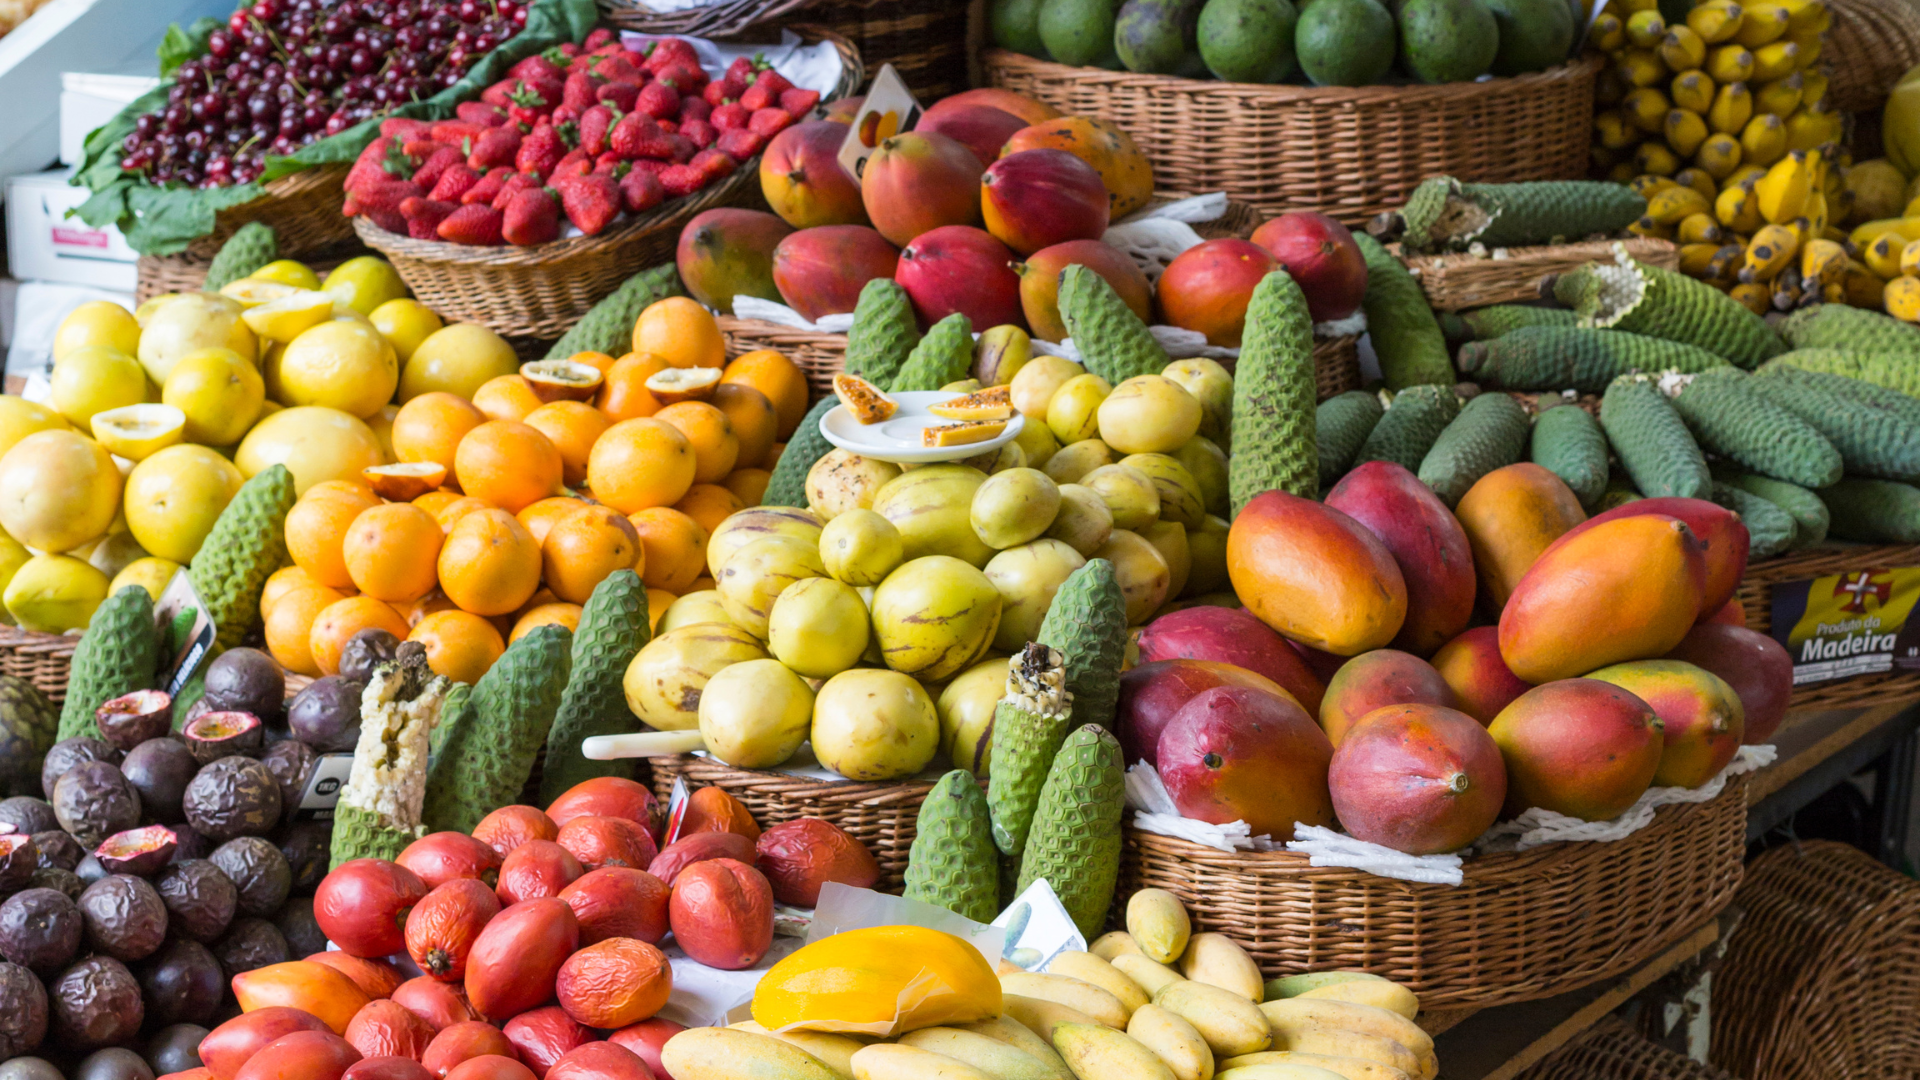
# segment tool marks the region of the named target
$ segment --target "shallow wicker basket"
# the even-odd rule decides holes
[[[1613,262],[1615,243],[1621,244],[1634,259],[1665,269],[1678,269],[1678,248],[1673,242],[1655,238],[1631,237],[1621,241],[1601,240],[1505,249],[1504,258],[1457,253],[1403,257],[1435,310],[1456,311],[1495,304],[1539,301],[1539,282],[1545,276],[1569,272],[1589,262]]]
[[[1439,173],[1482,182],[1577,178],[1586,175],[1597,57],[1524,76],[1428,86],[1312,87],[1231,83],[1068,66],[992,48],[982,58],[989,83],[1039,98],[1069,114],[1104,118],[1129,133],[1150,158],[1158,187],[1189,191],[1222,190],[1265,211],[1316,210],[1355,225],[1401,205],[1419,181]]]
[[[1772,850],[1756,860],[1734,901],[1746,912],[1713,983],[1712,1058],[1716,1065],[1752,1080],[1813,1080],[1920,1075],[1920,1029],[1912,1021],[1920,1012],[1920,884],[1889,869],[1851,846],[1829,842],[1809,842]]]
[[[1517,1080],[1738,1080],[1719,1069],[1698,1063],[1646,1039],[1617,1017],[1609,1016],[1545,1059],[1517,1075]]]
[[[1830,81],[1825,101],[1837,110],[1851,112],[1879,109],[1902,74],[1920,62],[1920,9],[1908,0],[1826,0],[1833,19],[1821,52]]]
[[[599,0],[598,5],[605,21],[622,29],[645,34],[678,35],[712,38],[732,36],[758,24],[772,20],[808,6],[811,0],[727,0],[677,11],[657,12],[649,9],[643,0]]]
[[[0,626],[0,673],[28,680],[55,702],[64,701],[73,652],[79,640],[77,636],[52,634],[27,630],[12,626]]]
[[[340,214],[341,186],[350,168],[349,164],[332,164],[307,169],[268,183],[262,198],[217,212],[214,231],[190,243],[185,253],[195,259],[210,260],[233,233],[246,224],[257,220],[274,228],[279,249],[286,258],[300,258],[354,243],[351,221]]]
[[[137,262],[136,303],[144,303],[156,296],[174,292],[197,291],[203,286],[211,261],[183,254],[170,256],[141,256]],[[324,279],[326,274],[347,259],[367,252],[354,241],[346,247],[317,258],[310,257],[299,259]]]
[[[1816,578],[1846,572],[1920,566],[1920,545],[1835,545],[1784,554],[1749,565],[1736,595],[1743,606],[1748,627],[1766,634],[1772,627],[1772,587],[1778,583]],[[1794,709],[1862,707],[1920,699],[1920,672],[1895,670],[1886,673],[1863,675],[1795,688],[1790,704]]]
[[[1704,803],[1662,807],[1651,825],[1621,841],[1560,843],[1530,850],[1468,858],[1462,886],[1409,883],[1338,867],[1312,867],[1307,856],[1287,852],[1231,853],[1126,827],[1119,896],[1147,887],[1165,888],[1183,899],[1198,928],[1228,933],[1246,947],[1268,977],[1324,970],[1359,969],[1401,982],[1420,995],[1423,1008],[1486,1006],[1551,997],[1630,969],[1720,911],[1740,882],[1745,844],[1746,782],[1734,776],[1719,797]]]

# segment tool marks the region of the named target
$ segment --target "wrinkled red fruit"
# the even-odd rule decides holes
[[[341,1080],[434,1080],[434,1075],[418,1062],[410,1058],[387,1056],[364,1057],[342,1075]]]
[[[577,784],[555,799],[545,812],[556,825],[563,826],[573,818],[587,815],[623,818],[638,823],[652,832],[656,827],[660,812],[657,800],[649,788],[635,781],[620,777],[597,777]]]
[[[502,909],[495,893],[476,879],[456,878],[432,890],[409,914],[405,932],[407,953],[427,976],[446,982],[460,982],[464,977],[468,953],[484,928]]]
[[[470,1021],[451,1026],[438,1033],[423,1054],[421,1062],[435,1077],[445,1077],[452,1068],[467,1060],[492,1055],[514,1058],[515,1052],[510,1042],[499,1028],[481,1021]]]
[[[430,976],[422,975],[403,983],[393,991],[391,999],[425,1021],[436,1033],[454,1025],[477,1019],[464,997],[464,985],[439,982]]]
[[[772,890],[766,878],[752,867],[729,858],[696,863],[680,873],[669,899],[669,918],[677,943],[693,959],[708,966],[730,971],[754,966],[772,944]]]
[[[627,1049],[639,1057],[657,1077],[667,1077],[668,1073],[660,1059],[660,1052],[665,1043],[686,1027],[676,1022],[658,1017],[654,1017],[615,1031],[608,1036],[608,1041]]]
[[[522,1013],[506,1023],[503,1032],[516,1051],[519,1058],[540,1080],[544,1080],[550,1067],[568,1052],[592,1040],[594,1036],[589,1030],[574,1020],[560,1006],[549,1006]]]
[[[859,888],[871,888],[880,880],[881,870],[871,853],[861,841],[832,823],[820,818],[801,818],[769,826],[757,841],[758,867],[767,878],[777,902],[805,907],[815,907],[824,884],[836,882]]]
[[[668,932],[669,887],[651,873],[622,867],[608,867],[587,873],[562,891],[561,897],[573,911],[579,924],[580,943],[584,946],[615,937],[629,937],[657,945]],[[745,845],[750,859],[753,845],[749,840]]]
[[[683,837],[660,852],[648,867],[648,872],[669,887],[682,870],[693,863],[715,858],[731,858],[752,864],[757,858],[755,842],[736,833],[726,832],[702,832]]]
[[[286,1035],[263,1048],[246,1062],[236,1076],[236,1080],[283,1080],[297,1076],[303,1080],[337,1080],[362,1056],[345,1039],[330,1032],[306,1031]]]
[[[578,946],[578,923],[567,903],[555,897],[524,901],[504,910],[489,923],[469,953],[465,982],[469,1002],[480,1015],[501,1021],[552,1000],[556,976],[561,965]]]
[[[417,1061],[436,1034],[429,1025],[406,1009],[390,1000],[375,1000],[362,1007],[349,1024],[343,1037],[364,1057],[393,1056]]]
[[[218,1026],[202,1039],[198,1050],[202,1062],[218,1080],[232,1080],[247,1061],[267,1045],[287,1035],[299,1032],[328,1032],[326,1024],[311,1014],[299,1009],[281,1006],[271,1006],[243,1014]]]
[[[621,818],[589,815],[572,819],[562,826],[556,842],[577,858],[585,869],[597,869],[610,866],[643,869],[649,865],[658,853],[654,839],[640,824]]]
[[[360,957],[377,958],[399,952],[404,946],[404,927],[408,912],[429,892],[425,884],[415,873],[393,862],[377,859],[356,859],[336,868],[322,881],[314,897],[314,916],[324,934],[343,950]]]

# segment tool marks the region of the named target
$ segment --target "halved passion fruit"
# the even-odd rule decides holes
[[[166,736],[171,726],[171,696],[164,691],[150,689],[138,691],[109,700],[96,709],[96,721],[106,741],[125,753],[147,740]]]
[[[929,406],[928,412],[945,419],[975,421],[984,420],[1006,420],[1012,416],[1009,386],[995,386],[935,405]]]
[[[605,377],[599,369],[589,364],[567,360],[544,360],[522,364],[520,374],[530,383],[537,398],[544,403],[564,400],[587,401],[599,391]]]
[[[648,377],[645,383],[647,390],[664,405],[691,400],[710,400],[722,378],[723,369],[697,367],[693,368],[666,368]]]
[[[264,726],[258,717],[250,713],[238,711],[214,711],[205,713],[187,723],[182,733],[197,762],[204,766],[222,758],[249,753],[260,748],[264,740]]]
[[[396,502],[410,502],[424,494],[437,489],[445,482],[448,471],[446,466],[433,462],[405,462],[366,467],[361,474],[381,498]]]
[[[160,824],[122,831],[109,837],[94,851],[94,856],[109,873],[148,876],[169,864],[177,848],[178,836],[172,829]]]

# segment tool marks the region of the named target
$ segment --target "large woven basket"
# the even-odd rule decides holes
[[[25,630],[15,626],[0,626],[0,673],[28,680],[55,702],[64,700],[69,677],[71,659],[79,637]]]
[[[1152,162],[1157,187],[1188,191],[1224,191],[1267,212],[1315,209],[1355,225],[1403,204],[1419,181],[1440,173],[1482,182],[1577,178],[1586,175],[1598,57],[1523,76],[1427,86],[1311,87],[1230,83],[1069,66],[992,48],[982,58],[990,83],[1041,99],[1067,113],[1109,120],[1132,136]]]
[[[185,254],[168,256],[141,256],[137,262],[136,303],[144,303],[158,295],[201,290],[212,262]],[[310,257],[299,259],[324,279],[326,274],[348,258],[367,252],[356,243],[317,258]]]
[[[811,0],[722,0],[716,3],[664,12],[651,11],[642,0],[599,0],[598,5],[605,21],[622,29],[646,34],[677,35],[712,38],[733,36],[750,27],[807,7]]]
[[[1540,1062],[1518,1074],[1517,1080],[1738,1080],[1720,1069],[1701,1064],[1645,1039],[1617,1017],[1609,1016]]]
[[[1920,566],[1920,545],[1836,545],[1785,554],[1749,565],[1737,594],[1743,606],[1748,628],[1769,633],[1772,625],[1772,589],[1775,584],[1848,572]],[[1886,673],[1863,675],[1795,688],[1791,701],[1793,709],[1848,708],[1920,700],[1920,672],[1895,670]]]
[[[1539,283],[1544,276],[1569,272],[1589,262],[1613,262],[1615,241],[1602,240],[1506,249],[1503,255],[1479,255],[1460,253],[1402,257],[1422,287],[1431,306],[1436,310],[1455,311],[1497,304],[1540,300]],[[1620,242],[1634,259],[1665,269],[1678,269],[1678,248],[1673,242],[1655,238],[1631,237]]]
[[[1125,827],[1120,896],[1148,886],[1166,889],[1183,899],[1198,928],[1227,932],[1244,945],[1269,977],[1324,970],[1361,969],[1401,982],[1419,994],[1424,1008],[1486,1006],[1551,997],[1630,969],[1703,923],[1727,903],[1741,879],[1746,823],[1746,782],[1735,776],[1713,801],[1662,808],[1651,825],[1619,842],[1561,843],[1526,851],[1468,858],[1462,886],[1409,883],[1338,867],[1312,867],[1307,856],[1287,852],[1231,853]]]
[[[1713,983],[1712,1057],[1715,1064],[1750,1080],[1845,1080],[1920,1075],[1920,894],[1920,883],[1888,869],[1853,847],[1831,842],[1809,842],[1773,850],[1755,860],[1734,901],[1746,912]]]
[[[190,243],[185,254],[198,260],[210,260],[231,235],[247,223],[261,221],[274,229],[279,249],[286,258],[300,258],[326,252],[354,242],[351,222],[340,213],[340,191],[350,166],[344,163],[311,168],[268,183],[261,198],[218,212],[213,232]]]
[[[1879,109],[1902,74],[1920,62],[1920,9],[1908,0],[1825,0],[1833,19],[1821,52],[1830,81],[1825,101],[1836,110],[1851,112]]]

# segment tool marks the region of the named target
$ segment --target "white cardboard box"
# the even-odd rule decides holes
[[[129,293],[135,288],[137,255],[115,227],[96,229],[65,213],[87,200],[87,190],[69,185],[66,169],[7,178],[5,187],[9,269],[16,279],[69,283]]]
[[[87,135],[107,123],[128,105],[158,85],[159,80],[151,75],[120,75],[70,71],[61,74],[62,88],[60,96],[59,159],[62,165],[72,166],[79,162]]]

